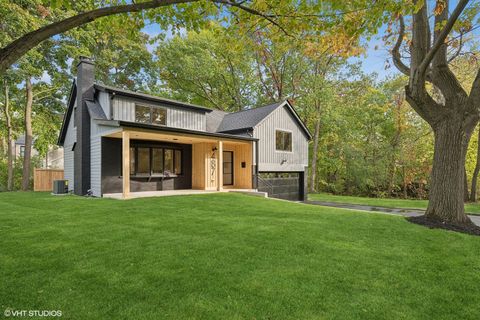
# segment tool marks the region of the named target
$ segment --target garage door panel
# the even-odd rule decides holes
[[[301,183],[302,181],[302,174],[298,172],[263,172],[259,174],[258,185],[258,190],[263,192],[267,192],[270,197],[283,199],[295,201],[301,200],[302,197],[303,187]]]

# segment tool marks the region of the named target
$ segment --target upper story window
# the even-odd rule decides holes
[[[286,151],[291,152],[292,150],[292,133],[287,131],[277,130],[275,135],[276,139],[276,150],[279,151]]]
[[[166,125],[167,111],[166,109],[155,107],[140,105],[135,105],[135,121],[142,123],[162,125]]]

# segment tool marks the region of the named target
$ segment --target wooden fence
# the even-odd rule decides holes
[[[34,191],[52,191],[53,187],[53,180],[60,180],[64,179],[64,170],[58,169],[42,169],[34,168]]]

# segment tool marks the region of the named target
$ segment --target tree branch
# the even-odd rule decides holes
[[[263,13],[254,9],[247,7],[242,4],[244,2],[236,2],[228,0],[213,0],[213,2],[224,4],[232,7],[236,7],[248,13],[262,17],[270,22],[281,30],[286,35],[291,37],[293,36],[274,19],[278,15],[272,15]]]
[[[446,39],[453,27],[458,18],[470,0],[459,0],[459,2],[449,18],[446,24],[442,30],[437,36],[433,45],[428,52],[420,64],[418,68],[418,73],[423,76],[434,57],[437,52],[444,43]],[[445,10],[449,10],[446,7]]]
[[[69,18],[59,21],[50,24],[28,33],[15,40],[0,50],[0,75],[2,73],[30,50],[45,40],[51,37],[65,32],[100,18],[123,13],[138,12],[143,10],[178,4],[197,2],[199,0],[153,0],[145,2],[106,7],[97,9],[79,14]],[[229,0],[211,0],[212,2],[226,5],[238,8],[248,13],[262,17],[276,26],[286,34],[289,34],[280,24],[276,22],[273,15],[269,15],[243,5],[244,1],[237,2]]]
[[[0,50],[0,73],[2,73],[10,66],[25,54],[43,41],[53,36],[70,30],[81,25],[91,22],[99,18],[122,13],[135,12],[175,4],[193,2],[198,0],[155,0],[146,2],[115,6],[101,8],[86,12],[77,15],[48,25],[28,33],[15,40]]]
[[[399,71],[408,76],[410,75],[410,67],[404,64],[402,60],[401,59],[400,51],[399,51],[403,41],[403,39],[405,32],[405,28],[404,19],[402,15],[400,15],[399,18],[399,32],[397,40],[392,50],[392,56],[394,64],[397,68]]]

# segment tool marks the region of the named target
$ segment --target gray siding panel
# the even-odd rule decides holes
[[[73,191],[74,185],[74,153],[72,150],[73,146],[76,141],[76,129],[73,124],[74,118],[74,114],[72,113],[67,129],[64,142],[64,176],[65,180],[68,180],[68,187],[69,191]],[[77,106],[75,101],[74,108]]]
[[[259,171],[273,171],[277,172],[299,171],[303,171],[308,164],[308,138],[286,106],[277,109],[261,122],[254,128],[254,137],[259,139]],[[275,144],[275,130],[279,129],[292,132],[292,152],[288,152],[276,151]],[[284,159],[287,163],[281,164]]]
[[[140,100],[118,96],[116,96],[111,102],[113,110],[113,119],[134,122],[135,120],[135,103],[160,107],[167,108],[167,126],[172,127],[193,130],[206,131],[206,114],[202,111],[196,111],[170,106],[164,104],[149,102],[145,102]]]
[[[98,101],[104,112],[108,120],[109,119],[111,118],[110,101],[110,95],[109,93],[100,91],[98,95]]]
[[[91,138],[91,171],[90,169],[91,177],[91,188],[93,195],[97,197],[101,197],[102,193],[101,186],[101,137],[97,136],[98,137]]]

